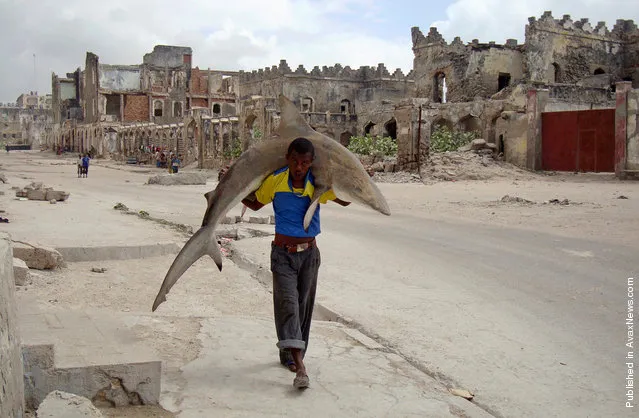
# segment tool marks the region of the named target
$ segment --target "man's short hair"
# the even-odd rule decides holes
[[[289,155],[294,151],[299,154],[303,154],[310,153],[314,159],[315,153],[314,147],[311,141],[306,138],[298,137],[290,143],[287,153]]]

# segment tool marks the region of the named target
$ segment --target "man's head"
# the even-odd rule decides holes
[[[315,156],[315,152],[314,147],[310,140],[300,137],[293,140],[289,146],[286,156],[287,162],[288,162],[289,174],[294,180],[302,180],[306,175],[311,166]]]

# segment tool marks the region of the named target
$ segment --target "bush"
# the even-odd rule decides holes
[[[438,152],[455,151],[459,148],[469,144],[474,139],[479,137],[479,133],[475,131],[471,132],[466,132],[452,131],[445,126],[437,126],[435,130],[431,135],[430,142],[430,150],[434,152]]]
[[[232,144],[231,149],[224,152],[223,154],[226,159],[235,159],[239,157],[242,153],[243,152],[241,144],[241,142],[239,139],[235,139]]]
[[[351,137],[347,148],[353,153],[363,155],[371,155],[380,157],[385,156],[396,156],[398,148],[396,141],[392,138],[379,136],[373,137],[368,134],[365,136],[355,136]]]

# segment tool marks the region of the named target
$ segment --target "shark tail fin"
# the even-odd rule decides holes
[[[327,187],[319,187],[315,189],[314,194],[309,207],[306,212],[304,217],[303,224],[304,230],[307,231],[309,227],[316,210],[320,202],[319,202],[322,195],[330,189]]]
[[[214,261],[220,271],[222,270],[222,256],[216,240],[212,227],[208,226],[201,228],[190,238],[176,257],[168,271],[153,304],[152,311],[156,310],[160,304],[166,301],[166,296],[177,281],[191,265],[203,256],[208,254]]]

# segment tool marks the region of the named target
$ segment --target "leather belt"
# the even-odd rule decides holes
[[[275,243],[277,242],[273,241],[273,245],[285,249],[290,253],[296,253],[305,251],[311,248],[316,247],[316,242],[314,238],[313,240],[305,243],[295,244]]]

